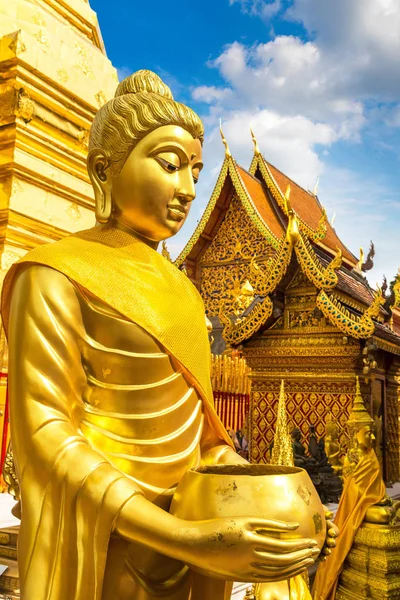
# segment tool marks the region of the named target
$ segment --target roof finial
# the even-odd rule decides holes
[[[333,229],[334,225],[334,222],[336,218],[336,210],[333,214],[331,221],[331,226]]]
[[[220,118],[220,132],[222,141],[225,148],[225,157],[228,158],[232,156],[226,139],[223,132],[222,127],[222,121]]]
[[[284,195],[285,206],[286,214],[288,214],[291,209],[290,196],[291,192],[291,188],[290,184],[288,184]]]
[[[360,247],[360,257],[358,262],[354,270],[359,273],[362,273],[362,266],[364,262],[364,252],[362,247]]]
[[[250,131],[252,138],[252,139],[254,146],[254,152],[256,155],[260,155],[261,153],[258,144],[257,140],[253,131],[252,127],[250,127]]]
[[[314,186],[313,192],[312,192],[314,196],[318,196],[317,195],[319,184],[319,176],[317,176],[315,185]]]

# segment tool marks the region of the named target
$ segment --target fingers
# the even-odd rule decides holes
[[[259,549],[255,550],[255,555],[261,560],[260,564],[268,565],[268,567],[275,567],[279,569],[286,568],[297,568],[298,563],[310,559],[314,562],[320,553],[319,548],[309,549],[283,554],[270,553]]]
[[[257,519],[250,519],[248,523],[250,529],[262,531],[270,531],[285,532],[292,531],[296,530],[299,526],[299,522],[287,522],[275,520],[263,519],[255,520]]]
[[[309,558],[300,562],[295,566],[283,568],[275,567],[271,567],[261,563],[252,563],[253,572],[250,575],[252,581],[259,582],[277,581],[294,577],[302,573],[303,572],[314,563],[314,559]]]
[[[336,540],[328,537],[325,542],[325,546],[327,546],[329,548],[335,548],[336,546]]]
[[[271,552],[281,554],[291,553],[302,550],[315,548],[318,544],[315,540],[306,538],[304,539],[286,540],[282,540],[261,535],[257,532],[253,532],[249,534],[251,538],[257,546],[257,551],[264,552]]]
[[[328,532],[327,532],[329,537],[335,538],[338,537],[338,536],[340,532],[339,528],[333,523],[329,522],[327,522]]]

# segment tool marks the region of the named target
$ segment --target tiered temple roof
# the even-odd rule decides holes
[[[261,154],[256,143],[249,171],[238,165],[228,149],[213,193],[196,230],[176,261],[178,267],[185,266],[189,276],[201,290],[209,316],[219,316],[225,325],[225,337],[233,346],[246,341],[260,328],[271,327],[274,322],[273,308],[278,292],[287,282],[289,265],[298,264],[306,277],[316,287],[316,304],[327,320],[345,334],[358,339],[377,338],[384,349],[400,355],[400,292],[396,289],[391,295],[395,298],[389,305],[381,291],[372,289],[363,273],[363,265],[345,245],[327,219],[326,213],[316,194],[305,190],[267,161]],[[246,282],[254,292],[252,302],[248,302],[240,315],[232,309],[241,297],[241,289]],[[289,229],[298,231],[298,236],[290,238]]]

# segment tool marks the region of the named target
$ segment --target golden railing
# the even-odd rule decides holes
[[[225,355],[212,355],[212,360],[211,375],[215,406],[216,410],[226,429],[236,431],[242,428],[247,416],[250,400],[251,380],[249,376],[252,370],[247,366],[245,359],[237,356],[232,357]]]

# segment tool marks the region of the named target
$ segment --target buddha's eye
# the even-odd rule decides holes
[[[175,153],[171,152],[163,152],[165,153],[159,154],[155,157],[157,161],[166,171],[170,173],[174,173],[178,171],[181,165],[179,157]]]

